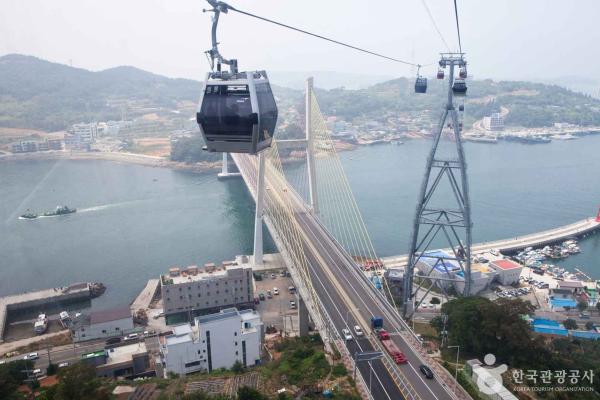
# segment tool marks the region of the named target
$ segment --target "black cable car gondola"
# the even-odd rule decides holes
[[[467,87],[466,83],[464,79],[456,79],[453,84],[452,89],[454,95],[457,96],[465,96],[467,91]]]
[[[427,78],[420,75],[419,72],[421,66],[419,64],[417,67],[417,77],[415,83],[415,93],[426,93],[427,89]]]
[[[464,104],[463,104],[459,105],[459,106],[458,110],[462,112],[463,110],[464,112]]]
[[[278,114],[276,105],[265,70],[254,72],[241,72],[233,74],[209,73],[202,89],[197,117],[197,121],[205,140],[207,150],[212,152],[257,153],[271,145]]]
[[[212,49],[207,52],[213,69],[216,61],[216,71],[208,73],[202,88],[196,117],[208,151],[215,152],[247,153],[254,154],[270,146],[272,141],[278,114],[276,103],[265,71],[258,71],[238,72],[237,65],[237,60],[227,60],[220,55],[216,35],[218,20],[221,12],[227,13],[229,6],[225,3],[214,0],[207,0],[213,7],[214,16],[212,22]],[[230,72],[221,71],[221,64],[230,65]]]
[[[442,68],[439,68],[437,74],[437,79],[444,79],[445,76],[444,71]]]
[[[426,93],[427,89],[427,78],[425,77],[419,76],[416,78],[415,85],[415,93]]]

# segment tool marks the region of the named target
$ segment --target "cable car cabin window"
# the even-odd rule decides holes
[[[249,90],[247,85],[207,85],[201,108],[202,122],[203,129],[208,136],[217,135],[222,135],[247,136],[251,141],[252,133],[252,128],[254,121],[252,117],[252,108]]]
[[[273,137],[278,115],[276,103],[269,83],[257,83],[255,87],[260,114],[260,121],[258,142],[268,141],[269,143]]]

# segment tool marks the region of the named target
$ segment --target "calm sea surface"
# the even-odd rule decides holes
[[[129,304],[149,279],[165,272],[172,265],[201,264],[231,259],[237,254],[251,253],[254,204],[241,180],[217,181],[215,173],[201,175],[163,169],[101,161],[61,161],[0,162],[0,295],[63,285],[79,281],[101,281],[109,287],[105,295],[93,301],[94,309]],[[473,213],[475,242],[511,237],[554,227],[595,215],[600,204],[600,136],[590,136],[576,140],[537,145],[502,143],[495,145],[467,143],[466,148]],[[340,155],[376,249],[381,256],[406,253],[413,214],[430,141],[414,140],[400,146],[384,145],[362,148]],[[561,266],[578,267],[600,279],[600,235],[595,235],[581,242],[582,253],[562,261]],[[28,209],[39,212],[52,209],[60,203],[79,209],[75,215],[22,221],[18,217]],[[267,243],[267,251],[273,251],[273,243]]]

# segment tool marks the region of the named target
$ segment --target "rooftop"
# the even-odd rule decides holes
[[[421,256],[420,261],[426,264],[430,267],[433,267],[436,271],[445,273],[447,268],[448,271],[457,271],[461,269],[454,257],[444,251],[440,250],[436,250],[425,253]]]
[[[509,270],[513,269],[522,268],[521,265],[518,264],[510,260],[504,259],[500,260],[496,260],[491,262],[491,264],[502,270]]]
[[[226,319],[234,317],[238,317],[240,313],[236,308],[229,308],[221,310],[217,313],[200,316],[196,318],[196,324],[197,326],[203,323],[213,322],[214,321]]]
[[[96,324],[113,321],[119,320],[132,317],[130,307],[121,307],[105,310],[99,311],[95,311],[90,313],[90,320],[91,324]]]
[[[121,363],[126,362],[131,360],[134,355],[146,353],[147,349],[145,343],[139,342],[134,344],[116,347],[107,350],[108,357],[106,363],[106,365]]]
[[[559,281],[558,284],[559,288],[583,288],[583,283],[580,281]]]
[[[218,279],[227,276],[230,270],[234,270],[246,268],[250,266],[233,264],[229,265],[219,266],[209,263],[204,266],[204,267],[190,266],[186,268],[182,268],[174,267],[170,269],[168,274],[163,275],[163,284],[170,280],[172,284],[178,284],[199,281],[214,278]]]

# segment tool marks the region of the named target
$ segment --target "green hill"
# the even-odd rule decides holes
[[[0,127],[29,128],[50,131],[65,129],[72,123],[121,119],[123,113],[129,119],[148,113],[172,115],[171,110],[180,110],[184,118],[191,117],[198,98],[200,82],[192,80],[167,78],[132,67],[123,66],[95,72],[50,62],[29,56],[13,54],[0,57]],[[557,86],[538,83],[503,81],[499,82],[470,80],[466,104],[465,120],[467,124],[503,107],[509,108],[506,125],[534,127],[548,126],[556,122],[566,122],[584,125],[600,125],[600,100]],[[359,117],[379,120],[383,117],[407,113],[428,123],[436,120],[445,95],[447,81],[430,80],[427,95],[414,95],[412,79],[400,78],[359,90],[335,89],[317,91],[317,98],[325,114],[337,116],[349,120]],[[274,91],[283,109],[292,106],[302,110],[302,91],[274,86]]]

